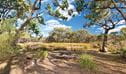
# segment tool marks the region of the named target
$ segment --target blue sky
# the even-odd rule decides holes
[[[76,16],[74,17],[72,17],[67,14],[67,10],[64,11],[60,10],[61,13],[63,13],[63,15],[68,17],[68,20],[66,21],[60,19],[55,17],[53,17],[47,14],[44,14],[45,21],[46,23],[49,22],[51,22],[45,25],[47,26],[40,26],[41,33],[45,35],[43,36],[48,36],[48,33],[53,30],[53,28],[57,26],[56,24],[63,25],[63,28],[65,24],[66,27],[69,27],[74,31],[81,29],[85,29],[89,31],[90,33],[95,34],[100,34],[104,31],[101,29],[99,29],[101,28],[97,26],[93,26],[89,28],[83,28],[83,27],[88,21],[88,20],[84,18],[84,13],[88,13],[87,12],[83,12],[79,14],[76,12],[75,8],[72,4],[73,0],[69,0],[69,5],[68,9],[73,9],[74,11],[73,15],[75,13]],[[51,0],[45,0],[45,3],[49,3],[47,2]],[[55,21],[55,24],[50,24],[53,22],[54,23]],[[53,25],[53,27],[51,26],[50,28],[50,25]],[[62,27],[61,25],[60,27]]]
[[[45,26],[47,27],[41,26],[40,29],[43,35],[44,34],[46,36],[48,36],[48,33],[53,30],[53,28],[57,27],[57,25],[60,25],[60,27],[65,27],[63,26],[71,28],[74,32],[75,31],[80,29],[84,29],[89,30],[87,31],[93,34],[100,34],[104,32],[103,28],[100,27],[96,25],[92,26],[88,28],[83,28],[83,27],[88,21],[85,17],[84,19],[84,14],[89,12],[83,12],[79,14],[76,13],[76,10],[75,10],[76,16],[72,18],[72,17],[66,14],[67,10],[65,10],[65,12],[61,10],[60,10],[62,14],[68,17],[68,20],[67,21],[61,20],[61,19],[50,16],[47,14],[44,15],[45,21],[49,23]],[[122,19],[119,23],[119,25],[117,25],[115,29],[109,31],[111,32],[109,33],[114,32],[120,31],[120,29],[126,27],[126,25],[123,24],[126,24],[126,22],[123,20]],[[69,5],[68,9],[76,9],[75,8],[72,4],[72,2],[75,0],[69,0]],[[45,0],[47,2],[52,0]],[[51,24],[52,22],[56,24]],[[52,26],[50,28],[50,25],[54,25]]]
[[[93,26],[89,28],[83,28],[83,26],[86,24],[87,21],[89,20],[85,19],[83,13],[82,13],[70,19],[70,20],[67,21],[64,21],[64,20],[60,20],[58,18],[52,17],[52,16],[46,15],[45,19],[46,18],[46,22],[50,21],[51,20],[52,21],[53,20],[54,21],[60,22],[60,24],[62,24],[62,25],[66,25],[66,28],[68,26],[68,27],[71,27],[71,28],[73,31],[79,30],[79,29],[85,29],[88,30],[90,33],[92,33],[92,34],[101,34],[102,31],[99,26]],[[41,31],[43,32],[43,31],[45,32],[45,33],[42,34],[48,33],[46,32],[47,31],[47,28],[50,29],[48,32],[51,31],[52,29],[51,29],[47,27],[46,28],[44,27],[44,29],[43,29],[43,27],[40,27]],[[46,29],[46,31],[43,30]],[[57,23],[58,24],[58,23]],[[62,27],[62,26],[61,27]]]
[[[46,25],[40,25],[39,27],[42,35],[43,34],[44,36],[48,36],[48,33],[52,31],[54,28],[59,27],[70,28],[74,31],[81,29],[84,29],[89,30],[87,31],[93,34],[99,34],[103,33],[104,30],[100,27],[96,25],[93,26],[89,28],[83,28],[83,26],[89,21],[85,18],[84,17],[84,13],[89,13],[87,12],[83,12],[79,14],[76,12],[74,5],[72,5],[72,2],[75,0],[67,0],[69,1],[69,5],[68,9],[73,9],[74,11],[73,15],[77,15],[74,17],[69,16],[67,12],[69,11],[67,9],[64,11],[60,9],[59,12],[60,10],[60,14],[61,12],[64,16],[68,17],[68,20],[66,21],[60,19],[55,17],[51,16],[48,14],[47,13],[43,14],[43,16],[45,20]],[[122,24],[120,25],[117,25],[117,27],[109,32],[115,32],[120,30],[121,28],[126,27],[125,25],[122,25],[123,24],[126,24],[126,22],[123,20],[121,20],[119,24]],[[50,3],[51,3],[52,0],[42,0],[42,2],[44,6],[42,6],[42,10],[43,8],[44,10],[45,4]],[[18,20],[20,24],[24,21],[23,20],[18,19]],[[33,1],[35,0],[31,0]],[[41,10],[40,11],[41,13]]]

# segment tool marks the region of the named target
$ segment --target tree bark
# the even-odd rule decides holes
[[[28,26],[26,25],[32,20],[30,19],[36,18],[31,16],[35,13],[34,12],[40,9],[41,3],[39,7],[39,8],[36,9],[36,6],[37,2],[41,2],[41,0],[35,0],[33,4],[32,9],[30,15],[27,19],[22,25],[21,23],[21,27],[17,30],[16,31],[14,38],[14,40],[12,42],[12,46],[16,47],[16,43],[19,37],[19,34],[22,33],[20,32],[24,30],[24,27]]]
[[[109,30],[106,29],[103,37],[103,41],[102,46],[100,50],[100,52],[106,52],[106,49],[105,49],[107,45],[108,33]]]

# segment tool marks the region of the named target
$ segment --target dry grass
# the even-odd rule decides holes
[[[19,44],[22,48],[26,48],[28,46],[36,45],[43,48],[47,48],[49,50],[60,50],[58,49],[63,50],[90,50],[94,49],[92,44],[88,43],[47,43],[35,42],[32,42],[28,43],[22,43],[24,44],[19,43],[18,46]]]

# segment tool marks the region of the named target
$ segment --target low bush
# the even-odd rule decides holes
[[[83,54],[79,56],[79,60],[78,61],[80,65],[82,68],[86,68],[91,70],[95,70],[96,68],[96,64],[93,60],[93,56],[87,54]]]
[[[48,57],[48,51],[46,50],[42,50],[37,52],[35,57],[43,60]]]
[[[11,43],[13,39],[13,36],[12,36],[7,33],[3,33],[5,34],[1,34],[0,37],[0,60],[2,60],[10,57],[16,53],[18,49],[17,47],[17,49],[12,46]]]
[[[121,51],[121,56],[126,59],[126,48],[122,48]]]

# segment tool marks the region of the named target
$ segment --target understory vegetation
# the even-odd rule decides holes
[[[96,70],[97,66],[93,59],[93,56],[86,54],[82,54],[80,55],[79,56],[79,60],[78,61],[80,65],[82,68],[86,68],[92,70]]]
[[[74,74],[72,73],[81,74],[94,74],[94,71],[98,72],[98,74],[126,74],[126,17],[126,0],[0,0],[0,74],[43,74]]]
[[[14,54],[15,54],[18,49],[14,49],[12,45],[11,44],[13,37],[12,35],[8,35],[7,33],[0,35],[0,59],[3,59],[8,58]]]

